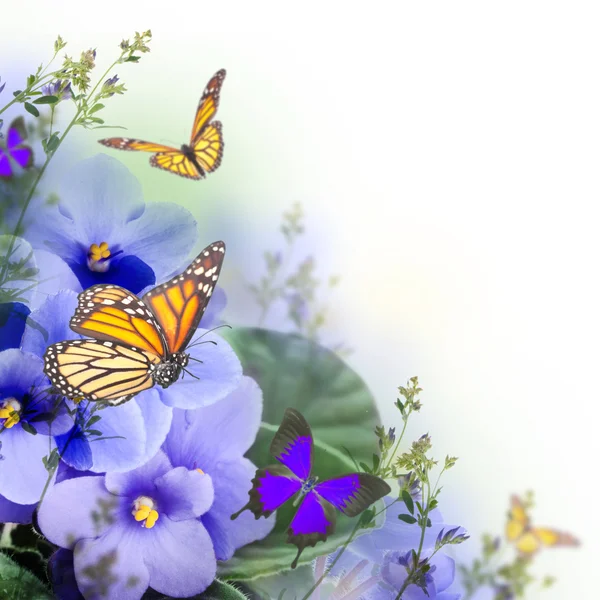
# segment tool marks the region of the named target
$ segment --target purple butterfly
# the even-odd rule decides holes
[[[300,505],[287,531],[288,535],[287,542],[297,546],[298,552],[291,566],[295,569],[302,551],[308,546],[314,547],[318,541],[324,541],[335,531],[336,517],[336,508],[349,517],[354,517],[392,490],[380,477],[365,473],[351,473],[318,483],[318,477],[312,475],[313,438],[309,424],[297,410],[288,408],[281,424],[271,444],[270,452],[281,464],[268,466],[257,470],[249,495],[250,499],[247,505],[230,517],[235,520],[245,509],[251,510],[257,520],[261,516],[267,517],[296,494],[293,506]]]
[[[10,125],[8,131],[6,148],[0,148],[0,177],[10,178],[14,173],[10,158],[23,168],[30,167],[33,163],[33,152],[31,148],[23,143],[27,137],[25,125],[23,117],[17,117]]]

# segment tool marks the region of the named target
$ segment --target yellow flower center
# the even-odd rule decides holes
[[[148,528],[152,528],[155,524],[159,517],[159,515],[155,508],[155,503],[151,498],[144,496],[140,496],[135,501],[133,505],[132,514],[137,522],[142,522],[143,527]]]
[[[8,398],[0,403],[0,419],[4,419],[3,426],[8,429],[19,423],[20,419],[21,404],[14,398]]]
[[[102,273],[107,271],[110,265],[109,257],[112,255],[107,243],[103,241],[98,245],[94,243],[90,247],[88,253],[88,268],[93,271]]]

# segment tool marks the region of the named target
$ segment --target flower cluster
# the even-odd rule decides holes
[[[174,265],[190,262],[189,251],[196,241],[196,223],[187,210],[169,203],[144,204],[138,181],[117,160],[101,155],[81,162],[67,178],[60,192],[60,202],[13,247],[22,272],[29,263],[34,284],[40,270],[34,258],[41,255],[43,264],[51,265],[52,288],[47,286],[43,301],[31,303],[32,296],[16,297],[0,304],[0,432],[2,463],[0,470],[0,522],[29,523],[38,508],[37,525],[48,540],[62,548],[50,562],[57,593],[67,597],[66,587],[88,599],[103,593],[115,598],[140,599],[147,587],[179,597],[201,593],[215,578],[217,560],[229,560],[237,548],[266,536],[273,526],[273,519],[258,521],[246,518],[231,522],[230,515],[242,505],[256,467],[244,456],[257,435],[262,411],[262,391],[252,379],[243,376],[240,362],[226,341],[206,328],[219,319],[214,310],[202,321],[189,346],[189,376],[165,389],[153,387],[118,407],[107,407],[84,399],[79,402],[60,397],[44,373],[43,355],[49,344],[80,337],[68,327],[77,305],[77,293],[95,283],[115,283],[139,295],[170,277]],[[224,294],[216,288],[216,310],[224,306]]]

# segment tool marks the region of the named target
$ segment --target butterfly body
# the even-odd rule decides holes
[[[230,518],[235,519],[246,509],[250,510],[256,518],[269,517],[273,512],[295,496],[293,506],[300,506],[289,526],[287,542],[296,545],[298,552],[291,565],[294,569],[302,552],[307,546],[315,546],[317,542],[324,541],[335,531],[336,509],[350,517],[356,516],[373,503],[391,491],[390,487],[380,478],[366,473],[351,473],[320,482],[318,477],[311,474],[312,466],[313,442],[310,426],[297,410],[288,408],[269,450],[280,464],[268,466],[257,470],[249,496],[249,502]]]
[[[181,375],[182,372],[189,363],[189,354],[182,352],[170,354],[167,358],[156,365],[152,365],[150,370],[154,383],[165,389],[177,381]]]
[[[166,389],[179,379],[189,363],[190,356],[186,349],[197,328],[217,281],[224,256],[225,246],[222,242],[215,242],[205,248],[183,273],[149,291],[141,298],[119,286],[111,284],[101,284],[90,287],[79,295],[77,309],[69,324],[74,332],[94,338],[64,341],[48,346],[44,356],[44,371],[58,392],[69,398],[84,397],[92,401],[104,401],[111,405],[118,405],[131,399],[138,393],[155,385]]]
[[[207,173],[214,171],[220,166],[222,158],[224,145],[222,133],[222,126],[220,122],[212,120],[218,109],[221,87],[226,74],[225,70],[221,68],[211,79],[205,88],[200,100],[195,116],[189,144],[183,144],[179,149],[161,144],[130,138],[110,138],[99,140],[101,144],[116,149],[150,152],[154,153],[150,160],[151,165],[189,179],[198,180],[205,178]]]

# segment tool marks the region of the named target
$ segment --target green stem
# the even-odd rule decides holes
[[[404,424],[403,428],[398,438],[391,454],[382,472],[385,473],[390,466],[402,440],[407,426],[408,421],[408,417],[411,415],[410,410],[404,419],[403,417]]]
[[[62,454],[59,451],[59,458],[55,467],[50,470],[38,504],[38,511],[41,506],[43,500],[46,494],[50,484],[59,465],[62,458],[70,443],[73,439],[76,432],[77,418],[74,421],[73,426],[67,439]],[[49,436],[49,444],[50,452],[49,457],[51,454],[51,442],[52,438],[51,431],[50,429]],[[83,414],[85,414],[89,406],[90,402],[88,399],[85,409],[83,410]]]
[[[426,533],[429,512],[429,508],[431,497],[431,490],[429,480],[427,477],[424,484],[427,486],[427,501],[425,507],[425,512],[422,516],[421,536],[414,566],[412,570],[408,574],[395,599],[396,600],[401,600],[402,595],[409,585],[413,583],[413,577],[417,569],[419,564],[424,541],[425,531]]]
[[[314,591],[318,588],[324,579],[331,571],[346,549],[353,539],[360,526],[360,518],[356,524],[350,535],[346,541],[342,546],[338,554],[328,567],[326,568],[321,576],[314,584],[308,592],[303,596],[301,600],[309,600]]]
[[[23,222],[27,210],[37,187],[46,169],[52,158],[75,123],[80,114],[81,110],[78,110],[75,116],[66,129],[60,138],[55,150],[51,153],[47,155],[46,159],[37,176],[33,183],[31,188],[26,198],[12,236],[10,240],[6,256],[2,266],[2,271],[0,277],[0,282],[3,282],[7,272],[9,263],[9,258],[14,248],[15,243],[18,236],[18,232]]]
[[[10,241],[6,257],[2,266],[2,271],[0,277],[0,282],[3,282],[8,268],[9,258],[14,247],[19,229],[22,224],[24,217],[38,184],[42,177],[50,161],[75,123],[83,111],[84,102],[78,108],[74,117],[60,138],[54,151],[47,155],[46,159],[32,186],[24,204],[12,237]],[[124,51],[119,58],[108,68],[85,99],[85,102],[93,96],[98,87],[105,79],[108,74],[119,62],[124,57]]]

